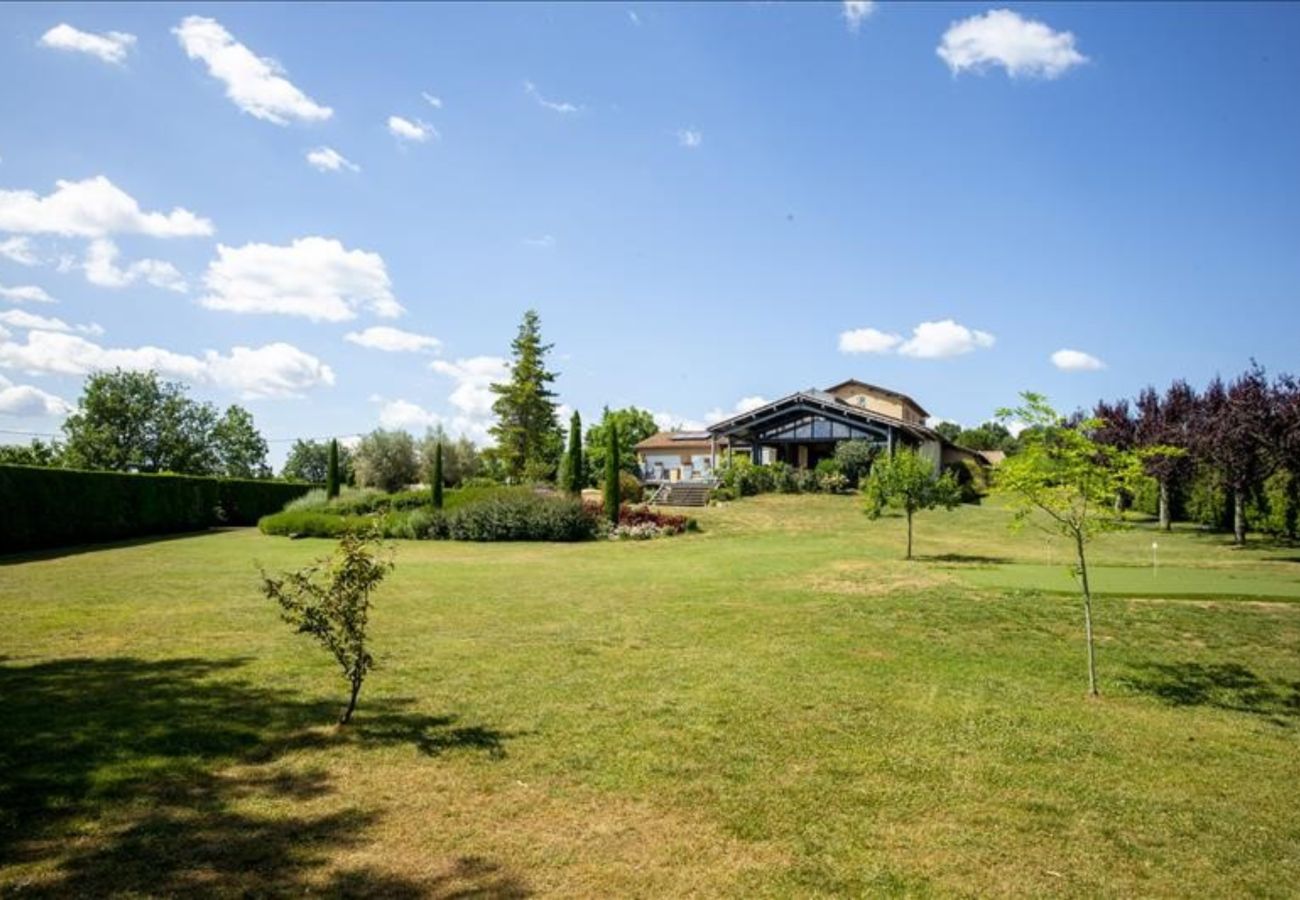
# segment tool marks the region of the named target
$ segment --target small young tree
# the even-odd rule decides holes
[[[339,465],[339,449],[337,439],[331,439],[329,446],[326,486],[327,499],[335,499],[340,493]]]
[[[343,536],[334,554],[303,569],[276,577],[261,571],[263,594],[280,605],[282,618],[301,633],[311,635],[334,656],[350,686],[349,700],[339,719],[340,726],[350,721],[365,677],[375,663],[367,644],[371,593],[393,567],[391,559],[380,555],[376,537],[347,532]]]
[[[604,473],[604,504],[606,514],[612,524],[618,525],[621,502],[619,454],[619,439],[618,428],[612,424],[608,429]]]
[[[891,455],[884,455],[873,464],[865,483],[868,516],[878,518],[886,507],[898,509],[905,513],[907,529],[906,560],[912,559],[913,541],[913,518],[916,512],[941,507],[952,510],[960,501],[960,487],[951,472],[937,474],[933,462],[911,449],[900,448]]]
[[[1094,434],[1101,424],[1097,419],[1086,419],[1068,425],[1042,395],[1026,391],[1020,408],[999,410],[999,417],[1006,421],[1017,421],[1029,426],[1021,434],[1021,452],[1007,458],[995,472],[997,487],[1011,498],[1016,505],[1014,525],[1031,523],[1049,533],[1065,536],[1073,542],[1076,558],[1075,572],[1082,591],[1090,695],[1097,696],[1098,692],[1092,622],[1092,600],[1087,563],[1087,546],[1096,534],[1123,526],[1113,502],[1117,492],[1126,489],[1141,470],[1138,455],[1098,441]],[[1036,511],[1046,515],[1046,522],[1031,517]]]
[[[443,505],[443,445],[440,440],[435,446],[434,461],[432,475],[432,501],[434,509],[442,509]]]
[[[564,459],[561,486],[567,493],[576,496],[580,495],[585,481],[582,442],[581,418],[578,412],[574,411],[571,417],[567,451]]]

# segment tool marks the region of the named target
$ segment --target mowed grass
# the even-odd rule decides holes
[[[372,638],[380,664],[367,683],[353,726],[332,727],[345,685],[322,652],[286,627],[258,592],[255,561],[276,569],[302,565],[332,545],[233,531],[0,563],[0,895],[616,896],[829,896],[858,895],[1291,896],[1300,876],[1300,550],[1274,545],[1234,551],[1220,536],[1135,530],[1102,538],[1095,551],[1106,596],[1095,604],[1103,698],[1086,699],[1080,604],[1069,591],[1066,549],[1031,531],[1011,535],[1006,511],[995,504],[918,517],[917,562],[901,562],[901,520],[868,521],[852,497],[761,497],[702,512],[703,533],[647,543],[564,545],[397,544],[397,571],[376,596]],[[1148,569],[1152,539],[1160,541],[1160,573]]]

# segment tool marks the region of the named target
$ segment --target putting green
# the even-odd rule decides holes
[[[1090,566],[1089,571],[1093,592],[1100,595],[1140,597],[1249,599],[1256,598],[1300,600],[1300,565],[1296,565],[1294,576],[1280,578],[1276,575],[1220,568],[1112,566]],[[1078,592],[1077,580],[1067,566],[1029,563],[957,565],[949,567],[973,585],[1011,590],[1034,590],[1053,593]]]

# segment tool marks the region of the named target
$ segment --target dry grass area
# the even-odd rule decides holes
[[[1191,531],[1160,538],[1175,598],[1121,592],[1097,603],[1102,699],[1086,700],[1078,603],[1043,576],[1065,553],[1032,532],[1013,534],[996,504],[919,518],[916,562],[902,562],[900,520],[868,521],[851,498],[765,497],[703,512],[703,534],[645,543],[566,545],[399,544],[396,573],[376,598],[374,642],[379,661],[351,727],[331,727],[344,685],[320,651],[288,630],[257,591],[255,562],[286,569],[327,551],[328,543],[268,538],[247,530],[0,561],[0,697],[0,896],[370,896],[374,897],[1002,895],[1017,896],[1288,896],[1300,880],[1300,809],[1294,799],[1300,749],[1300,607],[1299,550],[1263,544],[1242,552]],[[1138,565],[1153,536],[1142,528],[1104,539],[1097,561],[1121,574]]]

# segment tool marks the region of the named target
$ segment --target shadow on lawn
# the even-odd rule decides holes
[[[914,555],[914,559],[927,562],[990,565],[998,565],[1012,563],[1011,559],[1007,557],[953,553],[946,553],[933,555]]]
[[[412,744],[428,756],[460,748],[501,756],[506,735],[480,726],[452,728],[453,719],[409,712],[410,700],[364,702],[353,725],[337,731],[319,726],[333,721],[337,704],[304,701],[287,692],[258,687],[230,675],[246,661],[73,659],[17,667],[0,658],[0,773],[0,860],[7,864],[43,864],[55,873],[22,888],[30,896],[318,894],[355,897],[526,896],[523,884],[489,860],[463,859],[444,877],[418,881],[371,870],[324,872],[336,852],[364,845],[380,811],[353,808],[321,814],[301,813],[303,803],[333,793],[330,775],[321,771],[292,771],[271,765],[286,753],[311,746]]]
[[[228,527],[218,527],[203,529],[163,533],[88,544],[79,544],[49,548],[36,549],[0,555],[0,567],[47,560],[117,549],[122,549],[227,532],[235,529]]]
[[[1193,662],[1171,664],[1150,664],[1142,668],[1143,674],[1126,680],[1131,687],[1155,696],[1172,706],[1205,706],[1258,715],[1281,725],[1291,724],[1288,720],[1300,719],[1300,682],[1269,683],[1244,666],[1234,663],[1209,664]]]

